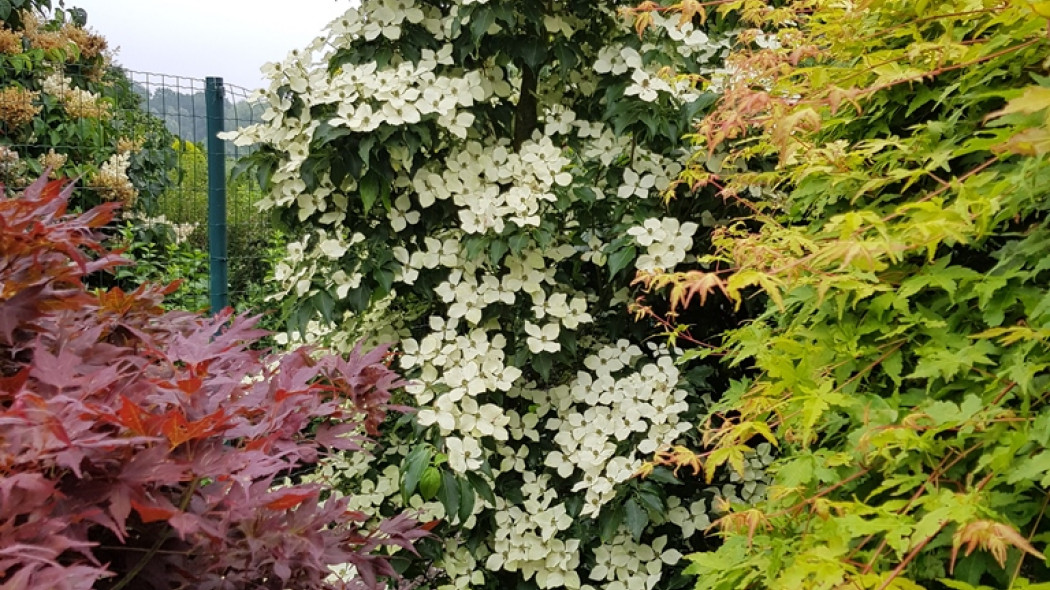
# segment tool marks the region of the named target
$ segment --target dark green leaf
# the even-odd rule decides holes
[[[380,288],[380,293],[384,295],[391,292],[393,285],[394,277],[394,273],[387,270],[378,270],[374,276]]]
[[[454,520],[459,512],[461,504],[460,502],[459,483],[454,474],[445,470],[442,474],[442,481],[441,488],[438,493],[438,499],[445,508],[446,515],[446,519],[450,522]]]
[[[637,256],[636,248],[633,246],[628,246],[612,253],[608,258],[608,262],[610,278],[615,276],[619,272],[628,266]]]
[[[375,144],[376,139],[374,135],[365,135],[358,144],[358,154],[364,164],[367,164],[371,162],[371,152]]]
[[[521,58],[522,62],[527,66],[531,68],[536,69],[543,64],[547,57],[547,50],[545,46],[539,43],[522,43],[511,49],[511,53]]]
[[[495,496],[491,487],[486,479],[481,475],[474,472],[468,472],[466,475],[474,490],[478,495],[492,506],[495,506],[496,502]]]
[[[470,25],[471,37],[476,46],[489,28],[496,21],[496,16],[494,12],[490,7],[483,5],[478,5],[471,16]]]
[[[346,300],[355,311],[364,311],[368,306],[371,300],[372,291],[369,287],[362,285],[349,291],[347,295]]]
[[[617,503],[610,503],[604,507],[599,517],[599,536],[603,543],[609,543],[615,535],[623,520],[624,516],[624,510],[623,506]]]
[[[378,198],[380,190],[380,180],[375,172],[370,171],[360,180],[359,187],[359,193],[361,197],[363,212],[368,213]]]
[[[580,515],[583,505],[583,497],[574,495],[569,497],[565,502],[566,511],[569,516],[576,518]]]
[[[508,243],[500,239],[495,239],[490,243],[489,252],[489,259],[493,265],[498,266],[507,252],[509,248]]]
[[[352,129],[345,127],[331,125],[329,121],[322,121],[315,130],[313,138],[319,147],[331,142],[333,140],[353,133]]]
[[[638,491],[639,493],[637,497],[641,505],[642,505],[648,510],[657,514],[661,514],[665,511],[665,507],[663,501],[660,496],[656,491],[644,487]]]
[[[464,241],[464,250],[468,260],[476,260],[481,254],[486,244],[486,240],[479,236],[472,236]]]
[[[640,506],[632,497],[626,503],[624,507],[625,515],[625,521],[629,531],[631,532],[633,538],[637,543],[641,538],[641,536],[649,522],[649,517],[647,511]]]
[[[430,446],[425,444],[421,444],[412,449],[402,462],[401,470],[401,491],[403,502],[407,505],[410,497],[414,493],[422,475],[430,463],[432,455],[432,450]]]
[[[551,355],[547,353],[542,353],[532,357],[532,367],[537,371],[544,381],[549,381],[551,368],[553,363],[553,359]]]
[[[515,255],[520,254],[528,244],[529,240],[529,236],[525,234],[517,234],[509,237],[508,244],[511,252]]]
[[[511,480],[510,482],[506,481],[510,478],[504,478],[504,482],[498,482],[497,489],[502,497],[507,500],[510,504],[519,504],[524,501],[520,482]]]
[[[475,491],[470,482],[466,477],[459,480],[459,487],[460,501],[458,515],[461,523],[465,522],[472,515],[477,497]]]
[[[335,301],[331,294],[322,290],[317,293],[313,298],[313,305],[316,310],[320,312],[321,316],[326,322],[330,323],[334,321],[333,313],[335,305]]]
[[[674,477],[672,471],[663,467],[657,467],[648,475],[646,479],[654,482],[668,484],[679,484],[683,482]]]

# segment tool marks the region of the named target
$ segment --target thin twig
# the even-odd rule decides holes
[[[126,586],[138,576],[138,575],[160,550],[160,548],[170,537],[172,530],[170,526],[160,535],[149,549],[140,559],[131,570],[126,573],[123,578],[114,585],[110,590],[120,590]],[[181,499],[179,507],[179,511],[185,511],[200,481],[200,477],[195,477],[187,488]]]

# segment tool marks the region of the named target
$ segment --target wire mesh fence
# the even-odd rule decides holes
[[[175,140],[177,185],[167,190],[159,203],[158,212],[181,228],[201,249],[207,249],[208,197],[209,187],[207,106],[207,84],[205,80],[141,72],[127,72],[136,93],[141,96],[144,110],[162,121]],[[254,206],[261,197],[258,185],[250,175],[232,177],[233,164],[251,150],[226,142],[224,146],[226,234],[230,302],[239,308],[244,301],[259,302],[268,268],[265,253],[275,246],[276,234]],[[250,100],[250,91],[234,85],[222,84],[223,129],[231,130],[258,122],[261,111]]]
[[[209,257],[209,174],[207,89],[205,80],[160,74],[108,69],[79,69],[74,66],[27,62],[20,67],[8,60],[0,68],[0,183],[16,190],[44,173],[78,180],[72,206],[82,210],[103,202],[118,201],[123,204],[120,220],[111,228],[117,245],[139,264],[98,280],[100,286],[129,286],[143,280],[165,281],[179,278],[184,283],[171,299],[173,306],[195,310],[209,308],[210,274],[215,274],[215,257]],[[239,309],[261,307],[269,264],[267,254],[278,247],[279,238],[255,207],[262,194],[250,174],[234,179],[228,173],[247,148],[224,144],[226,172],[221,180],[226,196],[226,232],[229,303]],[[222,84],[223,129],[230,130],[258,121],[259,112],[246,89]]]

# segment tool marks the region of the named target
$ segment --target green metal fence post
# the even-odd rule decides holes
[[[205,91],[207,132],[208,210],[208,227],[210,262],[210,301],[211,313],[214,314],[229,306],[228,259],[227,244],[226,162],[225,143],[218,136],[224,129],[224,86],[222,77],[207,77]]]

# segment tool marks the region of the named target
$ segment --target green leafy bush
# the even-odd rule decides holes
[[[145,283],[168,284],[178,281],[179,287],[166,297],[164,305],[170,309],[205,311],[209,309],[209,257],[207,249],[203,249],[176,234],[180,228],[161,219],[151,219],[127,221],[120,225],[117,235],[110,238],[113,246],[122,250],[123,255],[133,261],[133,265],[115,268],[113,276],[117,285],[126,286]]]
[[[84,11],[59,9],[44,11],[51,3],[20,3],[16,11],[9,4],[0,27],[0,180],[10,186],[22,186],[49,168],[53,177],[82,177],[85,185],[74,198],[74,206],[88,208],[103,201],[114,201],[151,211],[168,182],[168,172],[175,163],[171,136],[160,120],[140,111],[138,99],[125,75],[110,64],[105,38],[84,28]]]
[[[709,268],[688,273],[656,273],[644,279],[651,288],[667,288],[672,311],[722,293],[738,303],[757,289],[769,298],[768,312],[726,336],[725,362],[752,368],[729,387],[704,438],[712,447],[696,458],[712,474],[747,457],[756,438],[778,445],[769,493],[752,505],[739,504],[719,520],[722,545],[689,557],[697,588],[918,589],[1044,588],[1050,573],[1044,553],[1050,534],[1047,487],[1050,482],[1050,409],[1046,394],[1050,361],[1050,268],[1046,261],[1050,199],[1050,79],[1046,78],[1048,39],[1046,3],[955,0],[936,3],[882,0],[874,2],[744,2],[725,6],[777,40],[766,47],[743,46],[728,58],[735,71],[715,109],[698,123],[702,150],[728,150],[727,163],[774,161],[775,166],[724,175],[726,198],[746,199],[754,215],[716,230]],[[709,172],[696,166],[685,174],[699,179]]]
[[[266,285],[272,277],[274,264],[282,255],[285,239],[282,233],[274,228],[263,213],[258,212],[256,204],[262,197],[255,180],[237,172],[231,157],[229,168],[233,169],[226,181],[228,271],[231,302],[238,310],[268,310],[277,304],[266,300],[273,290]],[[172,183],[158,200],[158,211],[164,223],[185,230],[186,248],[195,248],[204,253],[208,252],[208,185],[207,152],[195,143],[179,139],[173,144],[178,156],[178,166],[170,173]],[[278,328],[278,319],[267,317],[268,328]]]

